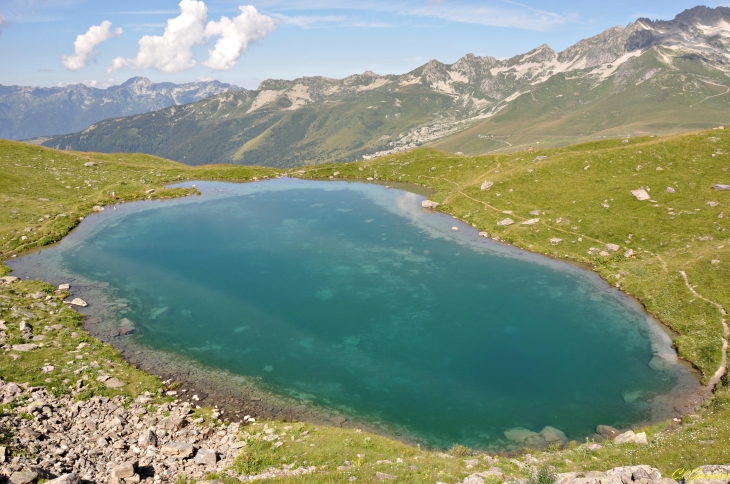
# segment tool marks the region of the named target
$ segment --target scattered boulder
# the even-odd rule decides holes
[[[138,462],[132,461],[119,465],[112,469],[111,476],[113,478],[120,479],[131,478],[136,474]]]
[[[29,469],[24,470],[15,472],[10,476],[9,481],[12,484],[30,484],[34,482],[38,479],[38,473]]]
[[[18,281],[19,279],[18,277],[12,276],[3,276],[5,277],[0,277],[0,281],[4,284],[10,284]]]
[[[488,238],[489,236],[490,235],[486,232],[479,232],[479,236],[484,238]]]
[[[16,351],[23,352],[31,351],[37,348],[38,348],[38,346],[34,344],[28,343],[24,344],[20,344],[14,345],[13,344],[12,349]]]
[[[632,192],[630,193],[640,201],[650,200],[651,198],[647,191],[643,188],[639,189],[630,191]]]
[[[562,239],[558,238],[551,238],[550,241],[551,245],[557,245],[561,243],[562,241]]]
[[[105,210],[105,208],[101,206],[97,205],[92,208],[92,212],[99,213]]]
[[[644,445],[648,444],[647,436],[645,432],[643,432],[636,434],[632,431],[628,431],[618,435],[614,438],[614,442],[618,444],[623,444],[630,443]]]
[[[155,191],[154,187],[153,189],[149,189],[145,191],[145,193],[146,195],[150,195],[154,193]]]
[[[493,187],[494,183],[495,182],[488,181],[484,181],[481,185],[480,190],[483,191],[489,190],[489,189]]]
[[[396,480],[396,476],[380,472],[376,472],[376,478],[379,480]]]
[[[624,253],[624,257],[626,258],[630,258],[634,256],[634,251],[633,249],[629,249]]]
[[[85,165],[83,166],[88,167],[92,167],[96,164],[93,162],[87,162],[83,164]]]
[[[672,187],[667,187],[666,190],[666,192],[671,193],[676,193],[676,190]]]
[[[217,463],[218,458],[215,450],[206,448],[202,448],[198,450],[194,460],[195,464],[213,466]]]
[[[143,449],[151,446],[156,448],[158,441],[156,434],[150,429],[146,429],[141,432],[138,441],[138,446]]]
[[[430,209],[435,209],[437,206],[438,208],[439,203],[429,200],[424,200],[421,205],[422,205],[423,208]]]
[[[607,244],[606,245],[606,249],[613,252],[617,252],[620,248],[619,245],[611,243]]]
[[[728,482],[730,474],[730,466],[726,465],[706,465],[691,470],[684,475],[684,482],[690,482],[693,484],[725,484]]]
[[[70,284],[66,283],[62,284],[61,283],[58,287],[58,290],[65,291],[69,290],[70,288]]]
[[[193,445],[188,443],[182,442],[169,442],[171,443],[164,444],[161,449],[161,453],[164,455],[168,455],[175,456],[185,459],[193,456],[195,449]]]
[[[108,378],[104,383],[107,388],[115,389],[122,388],[125,384],[125,383],[116,378]]]
[[[714,187],[715,190],[722,191],[730,191],[730,185],[724,184],[716,184]]]
[[[507,218],[498,222],[497,221],[497,226],[509,226],[514,224],[515,222],[511,218]]]
[[[521,223],[521,225],[530,226],[534,225],[540,222],[540,219],[538,218],[531,218],[533,219],[529,219]]]

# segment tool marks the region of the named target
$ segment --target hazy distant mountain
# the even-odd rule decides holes
[[[175,105],[191,103],[223,92],[244,90],[238,87],[216,81],[203,81],[178,85],[171,83],[153,83],[147,78],[135,77],[118,86],[113,86],[107,89],[98,89],[79,84],[62,87],[44,88],[16,86],[0,86],[0,137],[10,139],[25,139],[41,136],[71,133],[86,128],[91,124],[105,119],[149,112]]]
[[[193,164],[226,162],[283,166],[366,158],[430,143],[448,150],[478,153],[530,143],[536,139],[555,144],[626,133],[667,132],[705,128],[730,122],[730,39],[730,8],[697,7],[682,13],[671,21],[638,20],[624,28],[619,26],[580,42],[559,53],[544,45],[528,53],[505,60],[467,55],[450,66],[434,60],[407,74],[382,76],[369,72],[339,80],[320,77],[263,81],[256,91],[228,92],[195,103],[137,116],[100,122],[80,133],[53,138],[46,146],[95,151],[141,151]]]

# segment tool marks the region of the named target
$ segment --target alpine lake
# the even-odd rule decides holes
[[[446,215],[421,208],[422,195],[374,184],[283,179],[244,184],[196,182],[202,196],[173,200],[121,204],[89,217],[59,244],[8,263],[16,276],[41,278],[54,283],[70,282],[74,293],[88,298],[87,315],[104,306],[104,323],[131,335],[106,338],[115,345],[132,343],[152,354],[167,354],[226,375],[239,375],[266,392],[284,397],[292,404],[321,408],[356,423],[432,447],[446,448],[455,443],[483,449],[510,449],[526,442],[510,440],[516,427],[537,433],[527,443],[538,445],[564,438],[582,441],[593,434],[598,423],[620,428],[677,415],[677,401],[701,388],[696,377],[678,360],[669,335],[635,302],[590,271],[479,237],[475,229]],[[93,294],[76,288],[97,287]]]

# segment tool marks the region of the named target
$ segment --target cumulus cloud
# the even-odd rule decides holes
[[[75,71],[87,66],[89,62],[94,56],[94,51],[97,46],[106,41],[122,34],[122,29],[118,28],[113,31],[111,29],[112,22],[105,20],[100,25],[90,27],[86,33],[78,35],[74,43],[74,55],[62,56],[62,64],[69,70]]]
[[[203,0],[182,0],[179,4],[181,12],[179,16],[168,20],[164,33],[160,36],[146,35],[139,40],[139,52],[134,58],[128,59],[121,57],[116,58],[107,70],[107,74],[124,67],[130,67],[136,69],[155,69],[164,73],[176,73],[195,67],[197,63],[192,48],[207,43],[213,37],[219,37],[212,49],[208,51],[208,59],[202,64],[213,70],[227,70],[232,68],[251,43],[264,37],[275,29],[276,21],[272,18],[261,14],[252,6],[239,6],[241,13],[232,19],[224,16],[218,21],[208,21],[208,10]]]
[[[276,22],[273,18],[260,14],[254,6],[239,6],[241,14],[232,19],[224,16],[217,22],[210,21],[206,27],[206,37],[220,36],[216,43],[214,49],[209,51],[209,56],[203,65],[214,70],[229,70],[234,67],[243,52],[247,51],[249,43],[259,40],[274,31],[276,27]]]
[[[8,22],[6,18],[2,15],[0,15],[0,35],[2,35],[4,29]]]

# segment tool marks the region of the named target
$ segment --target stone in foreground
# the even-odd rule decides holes
[[[183,458],[187,458],[192,457],[195,451],[193,445],[183,442],[169,442],[171,443],[164,444],[161,449],[161,453],[165,455],[170,455],[179,457]]]
[[[12,484],[29,484],[35,482],[38,477],[37,473],[31,470],[21,470],[23,471],[14,472],[10,477],[9,482]]]
[[[114,478],[121,479],[133,477],[136,473],[138,463],[135,461],[129,462],[119,465],[112,470],[111,475]]]
[[[200,465],[213,466],[216,464],[218,459],[215,450],[206,448],[200,448],[195,457],[194,462]]]

